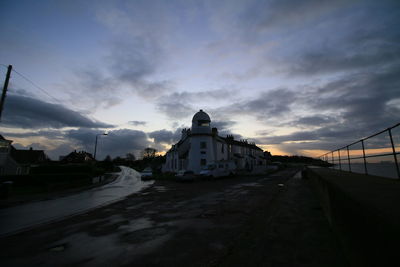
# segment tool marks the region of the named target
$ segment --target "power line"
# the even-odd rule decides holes
[[[41,91],[54,100],[60,104],[64,104],[62,102],[48,93],[47,91],[36,84],[31,80],[19,72],[14,69],[13,68],[13,72],[17,73],[19,75],[24,79],[30,83],[35,87]]]

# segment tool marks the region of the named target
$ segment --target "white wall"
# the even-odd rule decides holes
[[[215,159],[213,144],[213,137],[211,136],[204,136],[198,135],[200,136],[192,136],[190,141],[191,143],[189,155],[189,160],[188,169],[194,172],[195,173],[199,173],[201,170],[203,166],[200,165],[201,159],[206,159],[206,164],[212,163],[216,160]],[[205,142],[207,147],[203,150],[200,146],[201,142]],[[205,154],[200,153],[203,151]]]

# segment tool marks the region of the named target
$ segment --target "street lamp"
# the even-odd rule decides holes
[[[96,136],[95,143],[94,156],[94,160],[96,160],[96,156],[97,146],[98,136],[105,135],[106,136],[109,134],[105,133],[101,133],[103,134],[97,134]]]

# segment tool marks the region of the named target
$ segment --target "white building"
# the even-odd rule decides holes
[[[247,140],[234,140],[234,137],[231,135],[224,137],[219,136],[217,128],[211,128],[210,124],[211,122],[209,115],[201,110],[194,115],[192,121],[192,125],[191,129],[183,129],[182,132],[181,140],[173,146],[166,154],[166,162],[163,166],[163,172],[177,172],[181,170],[188,170],[198,174],[201,170],[210,166],[215,166],[218,168],[228,168],[238,170],[246,170],[250,172],[263,172],[266,168],[266,160],[262,150],[253,143],[248,143]]]

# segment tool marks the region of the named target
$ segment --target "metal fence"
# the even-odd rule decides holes
[[[353,172],[360,172],[367,175],[372,174],[400,179],[400,171],[397,156],[400,152],[395,152],[400,150],[400,132],[397,134],[400,129],[400,123],[395,125],[384,130],[350,144],[334,150],[319,156],[320,159],[332,164],[336,168],[346,171]],[[385,158],[387,160],[378,162],[378,160]],[[397,142],[394,136],[398,138]],[[382,173],[387,173],[387,175],[383,175]],[[380,167],[378,171],[378,166]]]

